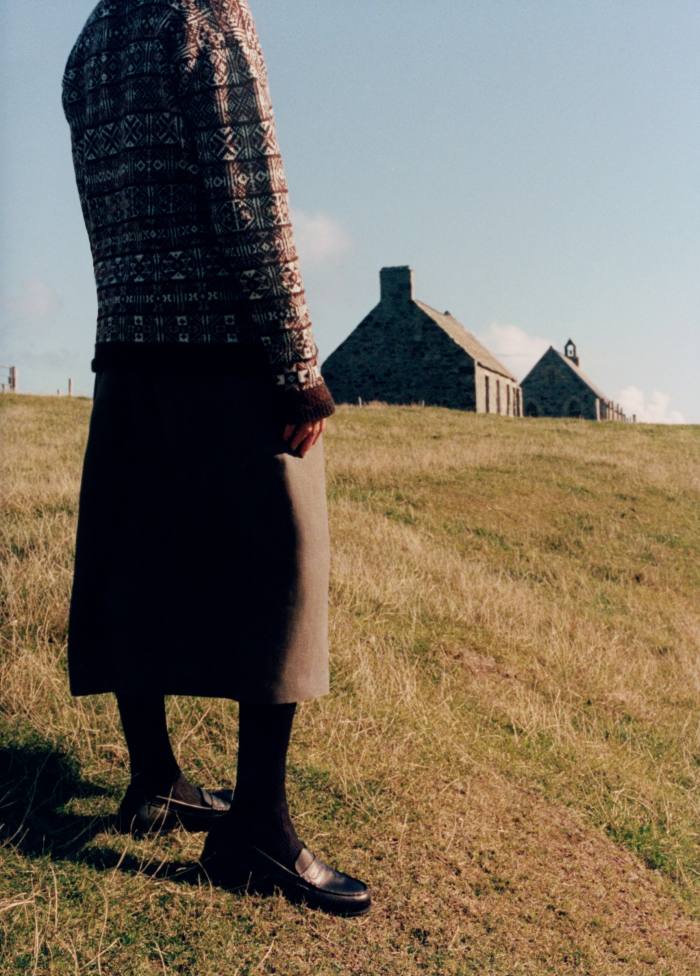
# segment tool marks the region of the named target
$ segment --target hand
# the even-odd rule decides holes
[[[306,422],[297,425],[289,424],[285,426],[283,437],[285,441],[289,440],[289,445],[292,450],[299,448],[300,457],[304,457],[315,443],[325,428],[326,417],[319,420]]]

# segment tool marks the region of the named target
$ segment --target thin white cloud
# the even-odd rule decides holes
[[[50,284],[38,277],[31,277],[20,282],[13,294],[9,296],[6,302],[6,308],[10,315],[23,320],[36,321],[42,321],[52,318],[61,307],[63,303],[62,296]]]
[[[346,254],[352,246],[350,238],[345,230],[334,218],[322,212],[310,213],[292,208],[291,215],[295,238],[301,259],[304,264],[322,265],[332,262]]]
[[[529,371],[551,344],[549,340],[541,337],[529,334],[519,326],[511,324],[501,324],[493,322],[489,325],[486,331],[476,335],[480,342],[484,345],[516,375],[522,378]]]
[[[655,389],[648,398],[643,391],[634,385],[630,385],[622,390],[618,395],[617,399],[627,416],[636,415],[637,421],[652,423],[675,424],[681,424],[686,423],[685,417],[680,411],[670,408],[671,396]]]

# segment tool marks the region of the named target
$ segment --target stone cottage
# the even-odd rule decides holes
[[[448,311],[440,312],[414,297],[413,270],[406,266],[382,268],[380,272],[380,301],[325,361],[320,369],[337,403],[377,400],[395,404],[421,403],[510,416],[522,416],[522,394],[517,378],[504,366]]]
[[[564,348],[564,355],[551,345],[521,382],[526,416],[573,417],[595,420],[610,419],[624,421],[628,419],[620,408],[604,395],[581,370],[576,346],[570,338]]]

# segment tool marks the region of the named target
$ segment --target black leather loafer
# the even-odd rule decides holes
[[[166,795],[157,794],[151,797],[146,797],[129,786],[121,802],[117,815],[117,825],[120,830],[137,835],[152,832],[167,832],[179,827],[191,832],[206,831],[230,810],[234,790],[226,789],[209,791],[201,787],[197,787],[200,797],[200,803],[187,803]]]
[[[218,840],[209,833],[199,862],[207,877],[213,884],[235,890],[241,889],[261,893],[272,893],[276,887],[291,901],[305,903],[310,906],[337,915],[355,916],[367,912],[371,904],[371,895],[365,883],[330,867],[305,847],[300,851],[292,871],[255,845],[237,842],[235,838]]]

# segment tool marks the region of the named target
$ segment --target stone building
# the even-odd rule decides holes
[[[354,403],[375,400],[396,404],[418,403],[513,416],[522,416],[522,394],[517,378],[505,367],[449,312],[440,312],[414,297],[413,271],[408,266],[382,268],[380,272],[380,301],[322,364],[322,373],[337,403]]]
[[[628,420],[621,408],[602,393],[580,369],[576,346],[570,338],[565,346],[563,355],[551,345],[521,382],[526,416],[573,417],[595,420]]]

